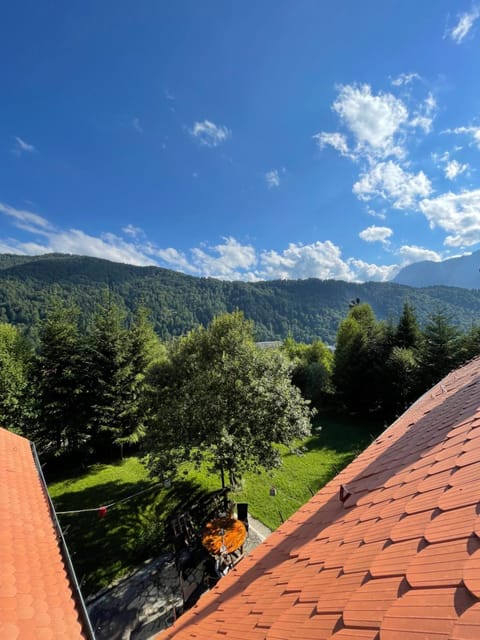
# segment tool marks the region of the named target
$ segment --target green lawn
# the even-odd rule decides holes
[[[95,465],[82,475],[49,484],[49,491],[57,511],[93,508],[116,501],[140,491],[147,490],[143,494],[109,509],[105,517],[101,518],[94,512],[58,516],[79,578],[85,594],[91,593],[160,550],[157,534],[166,515],[179,504],[195,496],[220,487],[220,479],[203,468],[197,471],[185,465],[180,471],[178,480],[168,489],[150,479],[139,458],[132,457],[116,464]],[[291,514],[368,444],[379,431],[378,425],[341,422],[331,418],[322,417],[318,422],[323,426],[321,432],[296,445],[304,451],[299,456],[283,447],[283,466],[271,472],[250,473],[245,476],[243,490],[232,494],[232,499],[239,502],[248,502],[251,514],[273,529]],[[270,497],[270,486],[277,487],[277,496]]]

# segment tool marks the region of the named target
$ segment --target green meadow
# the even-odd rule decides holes
[[[185,503],[221,486],[219,474],[213,474],[204,466],[198,470],[186,465],[179,469],[178,478],[167,489],[157,480],[150,478],[139,457],[131,457],[114,464],[95,464],[83,473],[74,477],[65,477],[49,484],[49,491],[57,512],[90,509],[94,511],[58,515],[79,580],[86,596],[163,550],[163,524],[168,515]],[[249,513],[271,529],[275,529],[368,445],[381,429],[380,424],[325,417],[317,418],[312,437],[296,443],[293,449],[281,448],[283,465],[273,471],[245,474],[241,491],[231,492],[231,499],[237,502],[249,502]],[[104,517],[99,517],[98,507],[117,502],[109,508]],[[276,487],[276,496],[270,496],[270,487]],[[139,494],[126,501],[118,502],[134,494]]]

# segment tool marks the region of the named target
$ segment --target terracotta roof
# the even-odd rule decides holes
[[[5,640],[73,640],[91,637],[85,629],[77,607],[78,597],[65,564],[48,497],[41,474],[38,470],[30,442],[24,438],[0,428],[0,639]]]
[[[480,358],[452,373],[427,393],[346,468],[259,546],[160,637],[180,639],[303,640],[399,640],[408,639],[463,640],[480,638]],[[341,487],[351,494],[342,504],[340,498]]]

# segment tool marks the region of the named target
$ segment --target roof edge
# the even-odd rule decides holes
[[[73,597],[78,611],[82,629],[87,640],[96,640],[95,635],[87,610],[76,575],[69,551],[49,493],[35,444],[29,440],[32,454],[34,460],[44,493],[47,499],[52,520],[58,539],[61,554],[70,582]]]

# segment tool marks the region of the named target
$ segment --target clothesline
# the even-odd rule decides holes
[[[131,499],[154,489],[162,485],[163,487],[163,483],[159,482],[154,485],[143,490],[137,492],[126,497],[94,508],[90,508],[74,510],[60,511],[56,511],[57,516],[58,515],[74,514],[90,512],[95,512],[106,513],[106,510],[121,503],[125,502]]]

